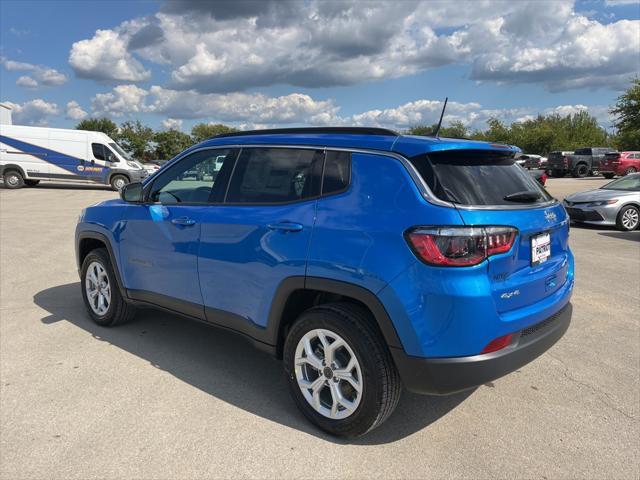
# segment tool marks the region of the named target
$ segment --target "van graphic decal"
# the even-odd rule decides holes
[[[86,160],[53,150],[3,135],[0,135],[0,142],[19,150],[28,155],[38,156],[42,160],[55,166],[66,170],[73,174],[77,174],[77,172],[83,172],[84,175],[89,175],[96,178],[104,169],[97,167],[85,167],[81,170],[82,165],[77,165],[77,162],[81,162]]]

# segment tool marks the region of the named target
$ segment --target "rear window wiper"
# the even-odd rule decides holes
[[[521,202],[525,203],[534,202],[539,199],[542,195],[538,192],[532,191],[522,191],[516,192],[505,196],[502,200],[517,202]]]

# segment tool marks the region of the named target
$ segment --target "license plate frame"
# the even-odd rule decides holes
[[[550,231],[531,236],[531,266],[534,267],[542,264],[549,260],[551,256],[551,238]]]

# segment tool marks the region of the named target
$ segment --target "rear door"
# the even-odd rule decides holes
[[[511,159],[501,153],[459,151],[433,155],[426,159],[431,162],[430,170],[423,167],[420,173],[431,177],[429,184],[437,196],[456,205],[466,225],[509,226],[519,229],[513,249],[508,253],[489,257],[487,266],[497,310],[503,312],[522,307],[543,300],[561,288],[567,280],[569,261],[568,233],[569,222],[564,208],[557,202],[533,179]]]
[[[304,277],[306,270],[306,260],[314,222],[324,154],[322,150],[283,148],[244,148],[239,156],[230,181],[224,204],[208,207],[201,219],[202,227],[198,267],[201,287],[207,318],[212,322],[242,331],[256,327],[265,327],[273,298],[280,284],[289,277]]]

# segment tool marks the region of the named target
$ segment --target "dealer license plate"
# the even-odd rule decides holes
[[[541,264],[547,261],[551,254],[550,233],[545,233],[539,235],[533,236],[531,240],[531,265],[536,266]]]

